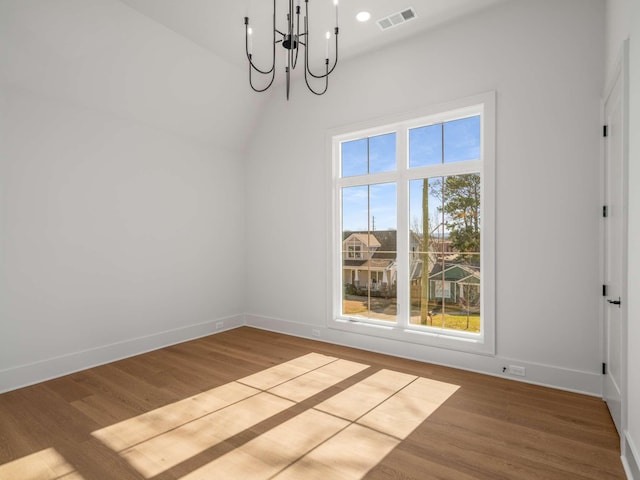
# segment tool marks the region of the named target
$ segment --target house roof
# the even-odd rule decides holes
[[[369,232],[365,231],[354,231],[350,232],[346,231],[342,233],[345,240],[354,235],[358,236],[362,235],[364,238],[363,243],[366,242],[367,235],[375,239],[378,245],[376,250],[372,258],[377,259],[381,259],[381,258],[394,260],[396,258],[397,244],[397,232],[394,230],[389,230],[385,231],[373,231]],[[376,246],[373,242],[370,246]]]
[[[429,276],[430,279],[436,279],[436,280],[444,278],[445,281],[461,282],[466,283],[478,283],[479,279],[479,269],[480,268],[465,264],[447,263],[448,262],[443,263],[437,262],[433,267]]]
[[[367,260],[346,260],[343,262],[343,266],[348,267],[358,267],[358,269],[363,269],[384,270],[392,264],[394,260],[392,259],[385,259],[372,258]]]
[[[380,247],[381,245],[377,238],[371,233],[364,232],[360,233],[359,232],[355,232],[350,235],[343,241],[346,242],[353,240],[351,239],[356,239],[365,245],[376,248]]]

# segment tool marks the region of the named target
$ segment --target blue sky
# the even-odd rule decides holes
[[[480,153],[480,116],[475,116],[448,122],[416,128],[409,131],[409,167],[426,166],[479,159]],[[397,229],[396,184],[378,184],[376,185],[343,188],[343,230],[362,230],[373,229],[372,218],[375,217],[375,230]],[[396,133],[391,133],[342,143],[342,177],[396,170]],[[422,218],[422,180],[410,181],[410,223]],[[438,199],[430,195],[429,202],[430,218],[436,219]]]

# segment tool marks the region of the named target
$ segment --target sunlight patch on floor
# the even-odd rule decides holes
[[[318,479],[337,478],[349,480],[360,479],[449,398],[460,387],[449,384],[390,370],[383,368],[236,448],[189,472],[182,479],[238,478],[259,480],[280,479]],[[367,369],[368,365],[319,354],[311,353],[150,412],[96,431],[92,434],[126,459],[130,465],[147,478],[152,478],[178,466],[185,468],[187,461],[299,403],[320,393]]]
[[[157,475],[253,426],[294,405],[294,403],[267,393],[262,393],[244,400],[158,436],[124,451],[121,455],[139,472],[148,478]]]
[[[259,390],[234,382],[232,382],[194,396],[171,404],[93,432],[92,435],[114,450],[119,452],[198,419],[211,413],[258,394]]]
[[[336,358],[314,353],[311,353],[295,359],[275,366],[238,380],[238,382],[256,388],[263,390],[267,390],[285,382],[337,360]]]
[[[360,479],[399,444],[399,440],[355,424],[351,424],[345,429],[273,478],[279,480],[323,480],[330,479],[353,480]]]
[[[424,378],[417,379],[358,420],[357,423],[399,439],[404,439],[449,398],[459,387],[454,385]]]
[[[92,435],[120,454],[139,472],[147,478],[157,475],[209,449],[302,401],[369,367],[362,364],[315,353],[311,353],[230,383],[96,431]]]
[[[251,441],[183,477],[183,480],[208,480],[214,478],[236,478],[246,480],[263,480],[269,478],[283,470],[317,446],[346,427],[349,423],[344,420],[313,410],[309,410],[281,424]]]
[[[53,448],[49,448],[26,456],[0,466],[0,479],[25,480],[84,480],[82,476]]]
[[[300,402],[309,398],[346,379],[367,368],[367,365],[345,360],[338,360],[308,373],[276,386],[270,389],[269,392],[296,402]]]
[[[357,419],[410,383],[418,377],[388,370],[380,370],[367,378],[326,400],[315,407],[320,410],[352,421]]]

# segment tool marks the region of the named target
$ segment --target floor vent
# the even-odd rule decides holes
[[[410,7],[402,11],[393,14],[378,20],[377,23],[381,30],[386,30],[393,27],[400,25],[417,17],[416,13],[414,9]]]

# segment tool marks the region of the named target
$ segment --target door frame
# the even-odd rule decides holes
[[[625,433],[627,426],[627,377],[628,367],[627,363],[628,311],[628,184],[629,158],[629,38],[623,44],[613,69],[607,76],[607,80],[601,103],[601,122],[604,127],[606,123],[605,114],[605,105],[619,77],[621,82],[621,100],[623,113],[622,150],[622,169],[623,175],[622,188],[623,216],[622,223],[621,282],[620,289],[622,297],[620,316],[620,332],[621,336],[620,355],[620,377],[621,409],[620,430],[621,452],[625,452]],[[610,308],[606,301],[608,297],[603,295],[600,304],[600,321],[601,329],[600,356],[604,365],[606,360],[607,342],[605,315],[605,309]],[[602,206],[606,205],[606,139],[603,134],[601,141],[601,167],[600,198]],[[605,263],[605,225],[606,219],[603,214],[600,224],[600,276],[604,286]],[[602,383],[603,397],[606,378],[603,373]]]

